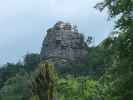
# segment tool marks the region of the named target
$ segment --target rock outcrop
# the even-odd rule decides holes
[[[57,64],[57,62],[59,63],[63,62],[79,63],[83,63],[85,60],[88,53],[87,48],[87,46],[85,42],[84,43],[84,38],[82,34],[78,32],[78,31],[75,25],[74,27],[69,23],[65,23],[61,21],[59,21],[51,28],[47,30],[47,34],[43,42],[42,48],[41,50],[41,54],[40,54],[43,60],[44,59],[50,61]]]

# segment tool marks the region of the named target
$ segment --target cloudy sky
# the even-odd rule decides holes
[[[97,44],[101,41],[108,36],[108,35],[112,30],[113,23],[108,21],[107,20],[108,16],[106,12],[107,11],[105,11],[101,13],[95,9],[94,10],[94,5],[101,0],[0,0],[0,65],[1,65],[7,62],[16,62],[22,58],[27,53],[35,52],[39,53],[40,51],[43,39],[46,33],[45,31],[50,27],[54,25],[57,21],[61,20],[72,23],[73,24],[77,24],[79,31],[85,35],[86,37],[89,35],[95,37],[95,44]]]

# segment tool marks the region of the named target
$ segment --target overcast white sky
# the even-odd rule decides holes
[[[57,21],[61,20],[69,22],[73,24],[77,24],[78,26],[79,31],[85,35],[86,36],[90,35],[94,37],[95,37],[95,44],[97,44],[108,36],[108,35],[112,30],[113,23],[112,23],[106,20],[108,16],[106,12],[101,13],[95,9],[94,10],[94,5],[101,0],[0,0],[0,64],[3,64],[7,62],[16,62],[20,59],[27,53],[35,52],[39,53],[40,51],[43,39],[46,33],[45,31],[50,27],[54,25]]]

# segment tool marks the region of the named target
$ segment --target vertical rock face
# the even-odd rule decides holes
[[[77,29],[74,26],[74,29],[70,23],[65,23],[61,21],[60,21],[56,23],[52,28],[48,29],[47,34],[43,42],[43,45],[41,50],[41,54],[40,54],[42,58],[43,59],[48,60],[53,62],[60,61],[66,62],[83,63],[81,62],[85,61],[86,57],[88,53],[87,50],[87,46],[85,42],[84,43],[84,38],[82,34],[78,33]]]

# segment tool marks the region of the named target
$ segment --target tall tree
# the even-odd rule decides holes
[[[102,2],[97,4],[96,7],[100,9],[101,11],[105,8],[108,8],[109,15],[110,19],[115,18],[116,18],[116,23],[114,31],[115,31],[113,35],[104,42],[106,44],[106,48],[108,48],[112,49],[113,53],[113,57],[114,59],[110,69],[107,72],[104,78],[109,85],[110,83],[110,85],[112,89],[110,90],[111,96],[115,96],[115,100],[132,100],[133,98],[133,85],[132,87],[133,81],[132,82],[133,76],[133,0],[105,0]]]
[[[39,67],[39,68],[36,72],[36,74],[32,81],[32,85],[33,93],[35,96],[38,96],[39,100],[54,100],[55,86],[56,77],[55,73],[53,69],[53,66],[49,64],[47,63],[49,62],[42,62]]]

